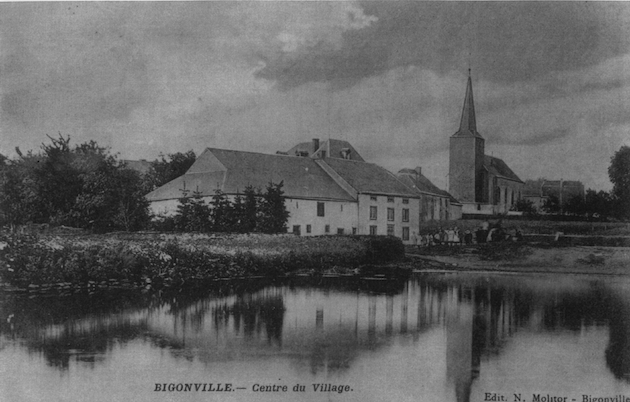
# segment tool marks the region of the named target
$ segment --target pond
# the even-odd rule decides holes
[[[630,394],[630,278],[547,275],[543,276],[457,273],[420,274],[400,282],[332,278],[289,280],[279,283],[260,281],[246,283],[230,282],[196,295],[153,295],[133,293],[108,293],[59,298],[3,294],[0,298],[0,401],[351,401],[541,401],[623,402]]]

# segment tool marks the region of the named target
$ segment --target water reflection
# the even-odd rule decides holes
[[[34,298],[6,295],[0,300],[0,359],[18,356],[22,349],[35,358],[28,364],[46,364],[56,370],[75,373],[69,381],[84,381],[87,371],[102,371],[101,366],[117,371],[121,352],[137,356],[124,369],[137,377],[125,379],[145,390],[136,399],[153,400],[152,382],[204,379],[239,381],[244,388],[267,380],[306,383],[340,380],[358,389],[356,393],[343,396],[308,394],[305,400],[386,400],[394,392],[399,400],[480,401],[484,392],[504,391],[509,395],[520,390],[578,392],[588,382],[590,391],[608,386],[630,393],[630,299],[627,280],[581,277],[492,276],[465,274],[425,275],[402,283],[341,281],[233,284],[198,295],[159,297],[124,293],[67,298]],[[12,378],[17,381],[0,383],[0,394],[30,386],[18,371]],[[144,359],[157,359],[161,367],[133,366]],[[235,400],[249,400],[252,396],[245,391],[229,396]],[[46,391],[62,395],[62,384]],[[565,371],[560,383],[556,376]]]

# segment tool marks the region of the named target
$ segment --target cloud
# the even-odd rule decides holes
[[[468,69],[471,65],[479,129],[490,152],[496,152],[524,177],[534,175],[541,164],[531,162],[538,154],[560,161],[564,151],[560,145],[571,143],[572,164],[595,157],[606,161],[629,121],[630,56],[629,5],[613,3],[355,2],[231,2],[117,3],[98,2],[92,3],[0,3],[0,152],[38,147],[47,134],[71,134],[74,143],[94,139],[126,158],[153,158],[159,153],[202,149],[208,146],[272,152],[312,138],[340,138],[350,141],[364,157],[392,169],[421,165],[441,183],[448,168],[448,139],[458,128]],[[597,136],[608,140],[606,148],[589,143]],[[572,145],[579,140],[588,151]]]
[[[361,79],[381,74],[392,68],[414,66],[446,74],[455,69],[464,72],[469,65],[482,78],[496,82],[530,81],[554,71],[578,69],[591,65],[602,59],[625,53],[630,47],[628,24],[620,23],[611,28],[610,21],[628,17],[628,7],[622,4],[562,3],[494,3],[474,2],[470,3],[396,2],[361,2],[362,15],[373,18],[359,29],[343,31],[340,41],[318,40],[316,35],[307,43],[304,35],[290,35],[283,32],[284,44],[291,52],[272,52],[260,55],[267,66],[258,73],[259,77],[275,81],[285,90],[310,82],[328,82],[333,89],[356,85]]]

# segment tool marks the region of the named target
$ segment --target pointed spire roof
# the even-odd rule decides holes
[[[468,76],[466,92],[459,130],[453,135],[458,137],[469,136],[482,137],[477,131],[472,85],[472,82],[469,68],[469,76]]]

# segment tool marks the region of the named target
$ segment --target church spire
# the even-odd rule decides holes
[[[455,136],[481,136],[477,131],[476,124],[476,120],[472,87],[472,82],[469,68],[468,72],[469,74],[468,76],[466,92],[462,114],[459,129]]]

